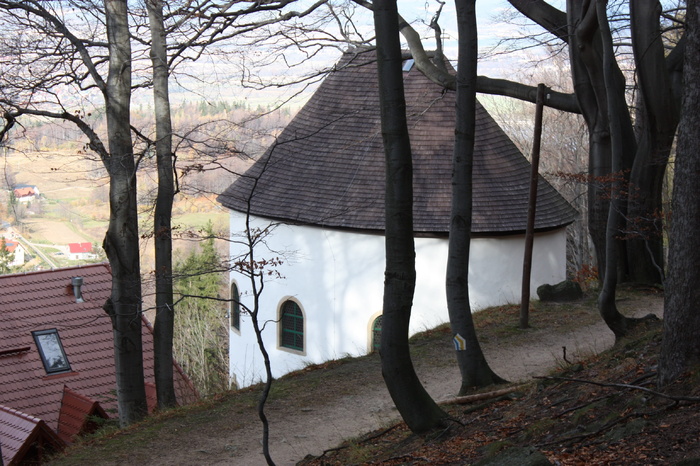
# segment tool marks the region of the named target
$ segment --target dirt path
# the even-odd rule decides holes
[[[266,411],[270,424],[271,457],[280,466],[295,464],[309,454],[318,455],[343,441],[396,422],[399,418],[382,380],[378,354],[341,362],[334,362],[287,377],[275,383]],[[120,442],[87,445],[84,451],[63,458],[60,465],[230,465],[253,466],[266,464],[261,452],[262,429],[255,407],[258,391],[256,387],[253,393],[240,392],[203,405],[164,415],[165,419],[139,426],[120,437]],[[613,346],[613,335],[599,318],[591,301],[575,305],[549,306],[546,315],[533,315],[531,321],[539,323],[540,328],[519,331],[503,323],[510,318],[499,311],[493,315],[501,317],[489,323],[487,316],[480,329],[481,344],[488,361],[497,374],[511,381],[525,381],[534,376],[543,375],[563,363],[563,347],[566,347],[567,360],[573,362]],[[460,377],[455,362],[449,330],[437,330],[430,336],[413,340],[411,349],[417,373],[429,393],[438,401],[453,397],[458,390]],[[637,293],[618,301],[618,307],[624,315],[639,317],[652,313],[661,316],[664,300],[656,294]]]
[[[329,381],[321,382],[316,396],[324,400],[300,394],[295,403],[281,403],[273,399],[268,405],[267,413],[271,423],[271,454],[277,465],[292,465],[308,454],[317,455],[347,439],[392,423],[399,417],[389,397],[378,370],[364,371],[351,364],[336,367],[334,377],[344,379],[344,383]],[[537,375],[543,375],[563,362],[563,347],[566,347],[567,359],[573,361],[608,348],[613,345],[613,335],[602,322],[561,333],[552,333],[545,329],[529,331],[522,343],[514,346],[505,346],[494,340],[481,343],[491,367],[500,375],[512,381],[523,381]],[[165,455],[147,462],[156,464],[265,465],[260,446],[261,430],[260,424],[252,409],[231,415],[229,425],[210,425],[211,429],[193,436],[188,433],[186,445],[177,445]],[[459,389],[459,373],[455,365],[443,359],[422,357],[416,365],[416,371],[429,392],[437,400],[449,399]],[[662,298],[647,298],[642,301],[620,304],[621,311],[630,316],[640,317],[653,312],[660,317],[663,307]],[[436,351],[449,352],[451,348],[445,347]]]

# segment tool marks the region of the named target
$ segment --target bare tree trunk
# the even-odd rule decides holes
[[[700,170],[700,115],[697,110],[700,106],[700,5],[697,0],[689,0],[687,4],[686,29],[687,44],[685,49],[684,78],[684,91],[678,140],[673,188],[673,214],[669,242],[669,263],[664,314],[664,325],[662,346],[659,364],[659,384],[664,385],[679,377],[690,365],[700,363],[700,314],[698,306],[700,302],[700,237],[700,191],[698,187],[698,174]]]
[[[610,205],[608,191],[612,176],[619,176],[631,167],[636,145],[629,112],[626,105],[624,79],[616,61],[611,62],[607,81],[604,75],[604,46],[602,42],[601,29],[596,12],[596,2],[582,4],[570,0],[567,4],[567,12],[570,31],[569,45],[575,91],[585,120],[589,129],[589,175],[591,179],[588,190],[589,220],[589,227],[596,254],[601,283],[608,271],[606,267],[606,254],[607,222]],[[623,139],[619,174],[612,167],[612,144],[609,114],[612,107],[620,119],[615,122],[619,127],[618,135]],[[624,270],[625,258],[622,254],[615,262]],[[624,209],[625,203],[617,207]]]
[[[505,382],[494,373],[487,363],[477,339],[470,308],[468,284],[469,261],[472,213],[472,175],[475,131],[477,32],[476,25],[475,0],[456,0],[459,37],[459,48],[457,74],[455,143],[453,155],[452,198],[452,207],[449,238],[449,247],[446,280],[447,301],[451,327],[454,337],[457,359],[462,378],[459,394],[463,395],[471,388]]]
[[[381,349],[382,374],[390,394],[401,416],[413,432],[423,432],[441,425],[446,415],[425,390],[415,372],[410,356],[408,341],[409,324],[416,279],[412,208],[413,201],[411,151],[406,120],[403,88],[402,63],[398,25],[398,14],[395,0],[379,0],[374,2],[374,17],[377,40],[377,54],[382,133],[386,157],[386,264]]]
[[[648,109],[644,123],[638,138],[634,134],[631,117],[626,106],[624,80],[615,62],[611,82],[614,87],[605,92],[602,74],[600,39],[594,2],[568,1],[566,16],[542,0],[509,0],[518,10],[569,45],[575,93],[589,130],[589,173],[591,180],[588,198],[589,231],[595,247],[601,282],[605,273],[605,234],[609,204],[607,186],[612,172],[610,164],[611,150],[610,132],[607,117],[607,98],[613,99],[618,106],[623,140],[623,156],[621,168],[625,177],[624,181],[629,193],[629,201],[620,205],[626,224],[621,231],[628,241],[618,260],[618,278],[640,282],[660,282],[663,263],[661,229],[661,186],[677,119],[677,85],[673,75],[681,66],[681,60],[675,57],[683,48],[678,46],[665,58],[659,25],[659,2],[631,1],[631,18],[632,42],[638,69],[639,85]],[[564,22],[568,23],[568,35],[562,33],[567,29]]]
[[[153,84],[156,125],[156,152],[158,179],[158,187],[154,218],[155,274],[156,307],[157,311],[154,326],[154,367],[158,404],[158,408],[168,408],[176,406],[176,399],[173,378],[173,349],[174,315],[172,269],[172,238],[171,225],[173,198],[175,193],[172,146],[172,128],[169,96],[166,36],[163,19],[163,4],[161,0],[147,0],[146,4],[148,12],[151,35],[151,58],[153,69]]]
[[[623,181],[617,177],[610,182],[611,191],[606,232],[606,239],[605,272],[602,289],[599,296],[598,303],[600,313],[607,325],[613,332],[618,339],[627,333],[630,320],[621,314],[617,309],[615,301],[618,278],[617,272],[623,249],[623,245],[620,236],[624,223],[624,205],[626,198]],[[607,109],[610,132],[611,146],[612,173],[622,173],[623,167],[623,151],[624,137],[621,122],[623,116],[619,113],[620,109],[611,95],[616,91],[615,77],[616,67],[612,39],[606,13],[607,0],[596,0],[596,9],[603,51],[602,65],[604,78],[605,88],[608,92]]]
[[[147,414],[147,408],[144,383],[142,351],[141,289],[140,274],[138,221],[136,195],[136,169],[130,130],[131,64],[131,51],[126,0],[104,0],[109,52],[109,70],[105,93],[109,148],[109,157],[105,162],[110,179],[110,219],[103,245],[112,270],[112,291],[105,308],[112,320],[114,334],[118,408],[121,426],[125,426],[141,419]]]
[[[628,247],[630,281],[646,283],[662,283],[664,263],[662,233],[662,193],[664,176],[679,119],[680,102],[674,90],[671,64],[675,59],[666,57],[659,20],[661,13],[661,6],[659,2],[632,0],[630,6],[632,41],[640,93],[643,103],[641,110],[643,115],[638,147],[630,177],[630,200],[628,208]],[[646,250],[646,254],[634,253]]]

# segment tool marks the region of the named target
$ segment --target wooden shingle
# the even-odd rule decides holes
[[[218,198],[223,205],[233,210],[249,214],[290,223],[345,229],[380,232],[384,231],[384,152],[382,142],[375,53],[373,49],[355,49],[345,53],[335,68],[265,154]],[[455,93],[432,83],[415,66],[404,74],[407,114],[414,165],[414,230],[419,234],[445,235],[448,231],[450,215],[452,159],[455,119]],[[484,108],[477,101],[477,113],[473,189],[473,233],[478,234],[503,234],[524,232],[526,224],[530,164]],[[536,230],[543,231],[563,227],[575,219],[576,211],[550,184],[539,177]]]

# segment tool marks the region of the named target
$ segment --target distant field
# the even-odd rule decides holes
[[[32,203],[30,210],[24,217],[23,235],[31,242],[46,245],[41,247],[59,266],[74,265],[49,245],[60,247],[75,242],[102,243],[109,218],[108,195],[109,188],[101,162],[80,154],[37,153],[10,153],[6,161],[15,184],[28,184],[38,187],[44,200]],[[211,172],[189,176],[181,181],[203,183],[209,187],[210,195],[191,197],[179,194],[174,206],[173,226],[180,232],[199,230],[211,221],[217,233],[228,236],[228,211],[216,202],[214,195],[228,185],[230,175]],[[143,212],[140,216],[141,232],[146,237],[141,240],[142,270],[153,269],[153,246],[147,238],[151,229],[148,214]],[[145,192],[153,189],[154,174],[143,171],[138,187]],[[195,248],[196,240],[176,239],[173,246],[182,254]],[[249,161],[232,160],[236,172],[244,171]],[[227,251],[223,242],[220,246],[223,255]],[[213,181],[219,182],[220,186],[213,186]]]
[[[60,244],[64,245],[69,243],[80,242],[93,242],[98,241],[98,238],[92,237],[85,233],[76,231],[69,223],[58,221],[51,221],[43,219],[31,219],[24,222],[29,232],[24,234],[30,241],[40,243]]]
[[[7,161],[11,169],[15,174],[16,182],[38,186],[41,192],[49,198],[59,199],[67,197],[78,198],[89,194],[91,190],[103,184],[105,180],[96,179],[103,171],[101,163],[78,154],[35,152],[9,155]]]

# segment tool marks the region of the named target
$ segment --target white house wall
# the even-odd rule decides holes
[[[260,248],[256,250],[257,260],[279,256],[284,262],[277,270],[283,277],[279,279],[267,278],[260,301],[261,320],[268,321],[262,336],[270,356],[274,378],[316,362],[317,363],[350,355],[355,356],[369,352],[371,321],[381,313],[383,289],[384,259],[384,237],[312,227],[281,225],[265,241],[274,253]],[[491,306],[519,302],[522,268],[524,235],[472,239],[470,263],[470,297],[473,311]],[[447,258],[447,240],[435,238],[416,238],[417,284],[410,326],[411,335],[448,321],[444,283]],[[242,312],[240,331],[230,329],[230,376],[240,388],[263,380],[264,369],[249,316]],[[533,297],[537,286],[546,283],[555,283],[565,279],[565,230],[536,235],[531,282]],[[278,327],[275,322],[282,302],[290,298],[298,302],[304,314],[304,353],[281,348],[278,344]],[[230,280],[240,288],[242,306],[253,306],[248,278],[233,271]],[[231,216],[231,235],[244,230],[244,216],[234,211]],[[231,248],[231,257],[241,256],[242,246],[234,241]],[[252,218],[252,224],[263,227],[269,224],[268,220]]]

